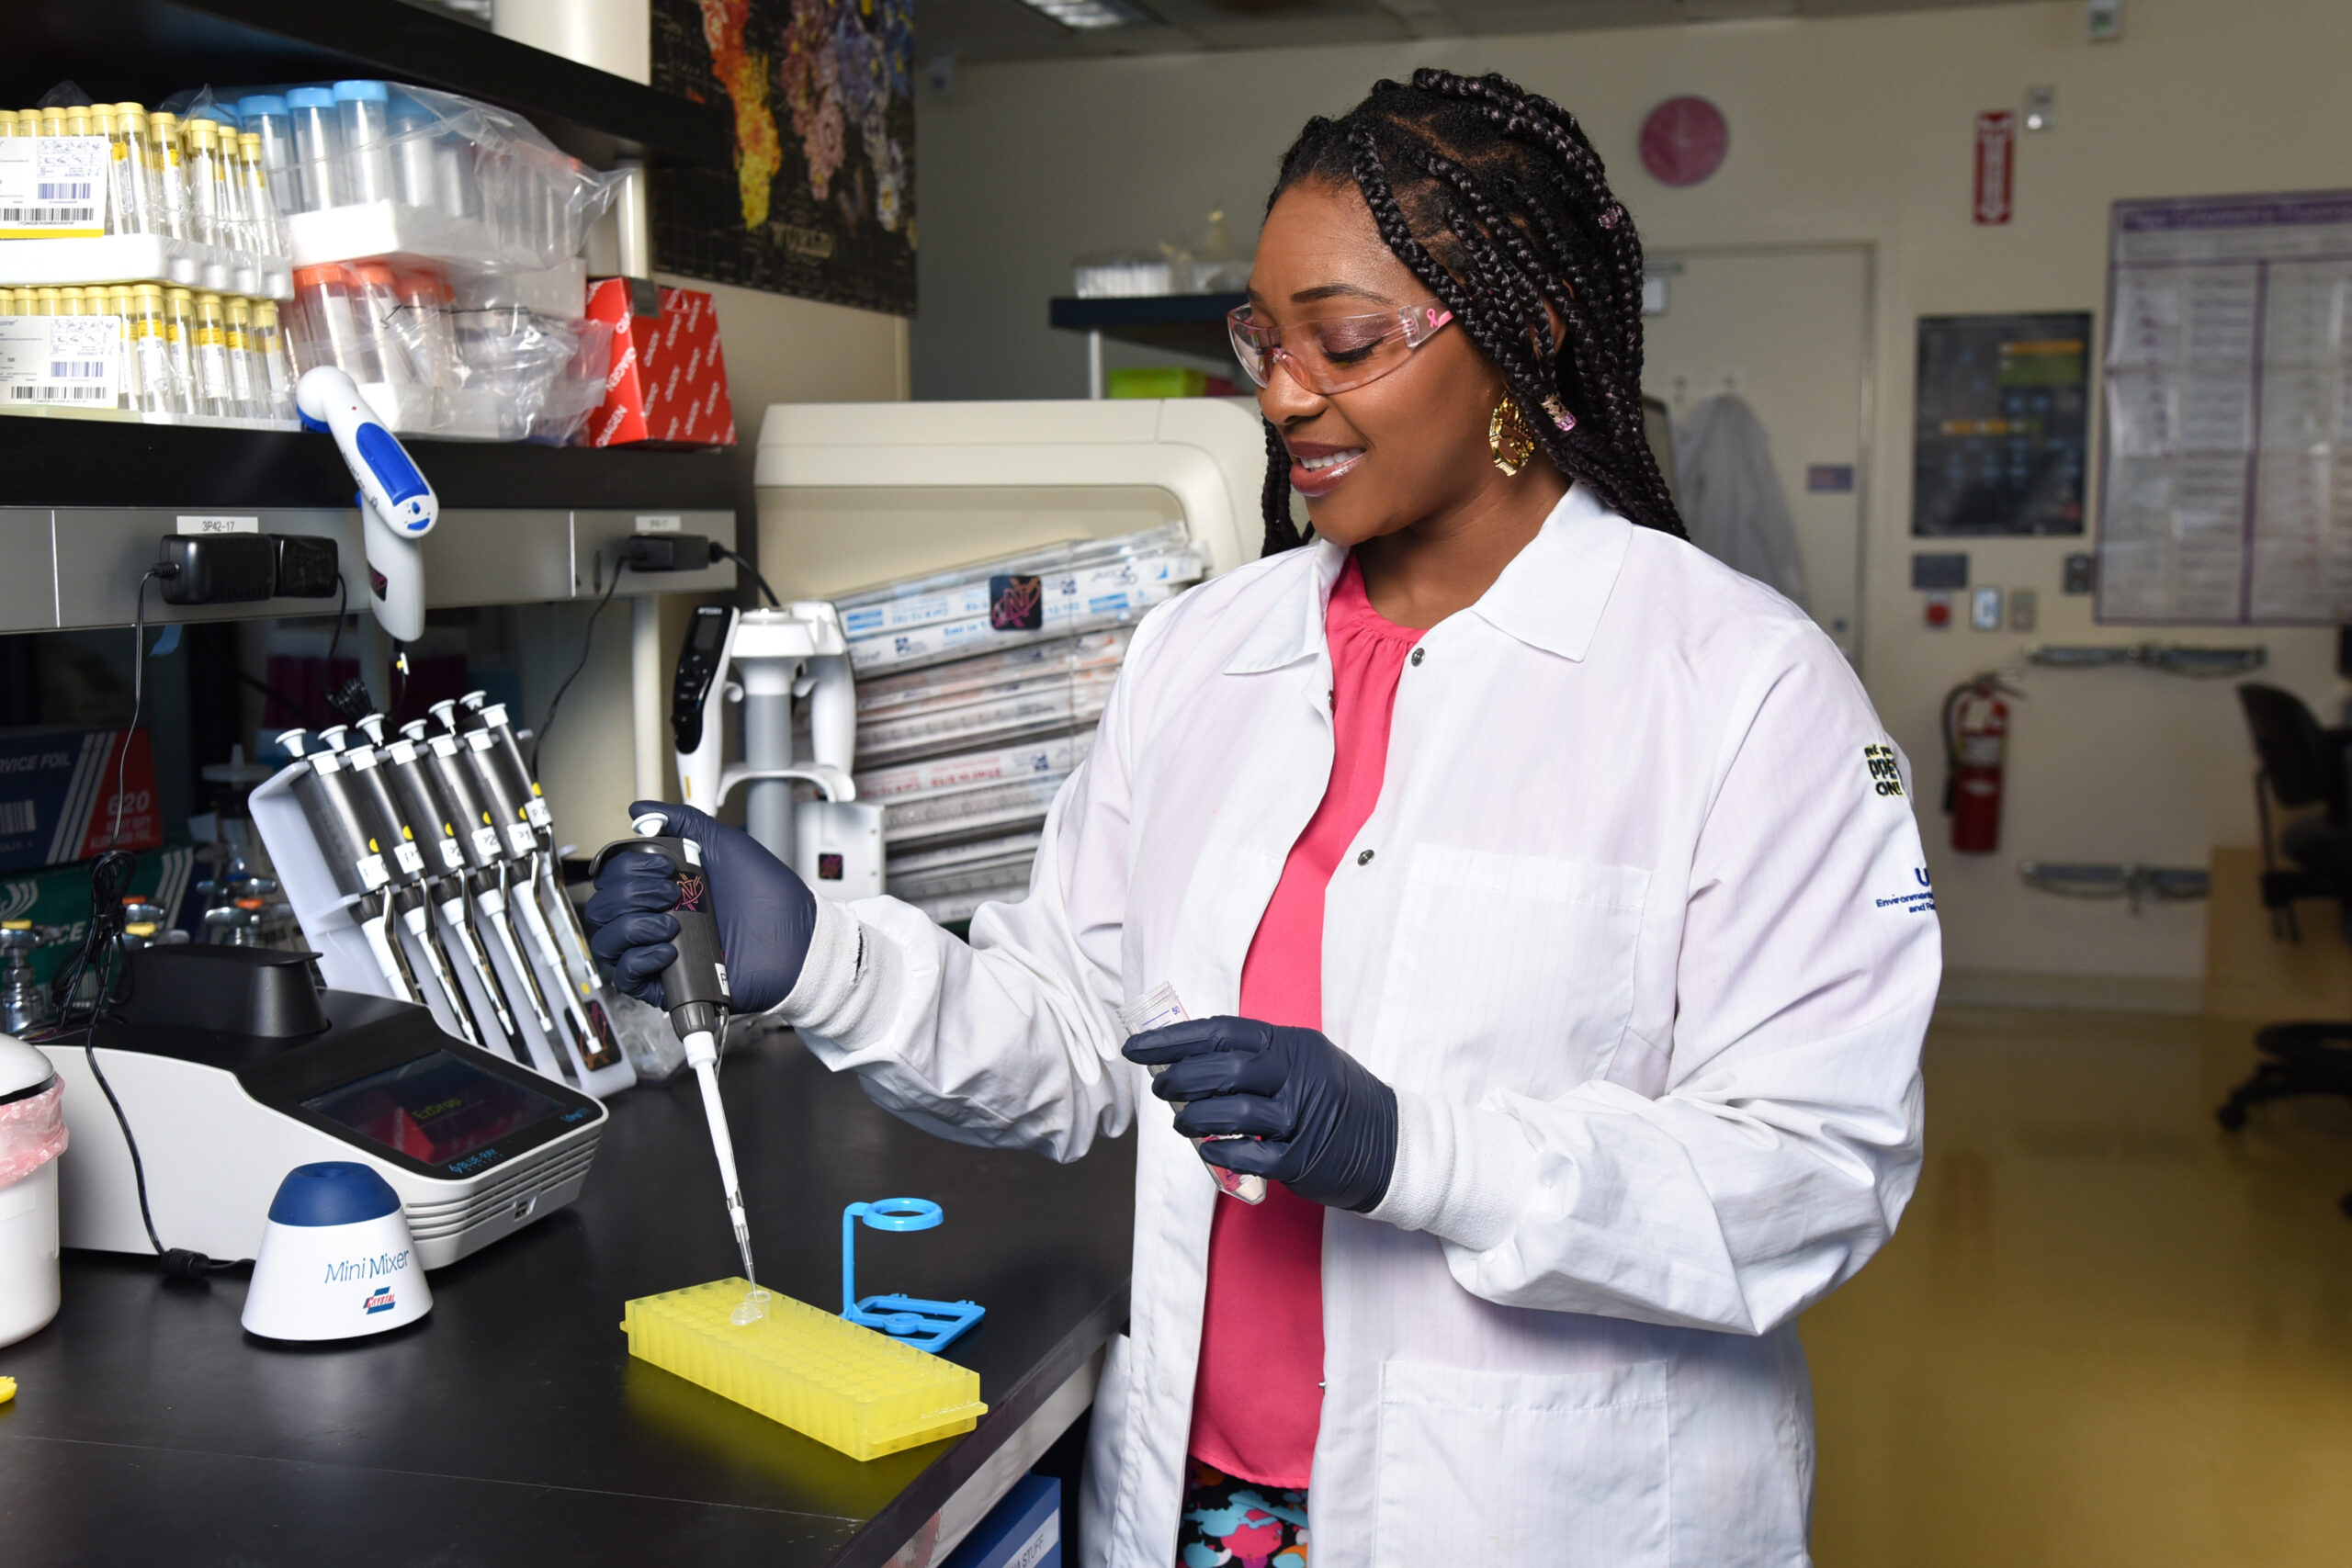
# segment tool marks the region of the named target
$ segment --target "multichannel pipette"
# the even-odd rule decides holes
[[[766,1294],[757,1287],[745,1211],[729,1130],[718,1084],[718,1046],[730,998],[718,924],[698,844],[691,839],[665,834],[666,818],[650,812],[632,821],[637,837],[608,844],[595,859],[594,871],[618,853],[659,854],[670,860],[677,890],[676,902],[670,911],[680,929],[673,942],[679,955],[659,976],[672,1024],[684,1044],[686,1061],[696,1076],[720,1175],[728,1214],[741,1252],[744,1279],[752,1291],[735,1310],[734,1321],[740,1325],[760,1317]]]

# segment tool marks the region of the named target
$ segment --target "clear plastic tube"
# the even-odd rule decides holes
[[[126,102],[114,106],[116,133],[112,188],[119,210],[126,215],[122,232],[152,233],[162,231],[158,211],[160,197],[153,164],[149,121],[142,105]]]
[[[238,166],[250,238],[250,249],[265,254],[285,255],[288,249],[267,176],[262,139],[256,132],[244,132],[239,136]]]
[[[423,379],[405,343],[395,330],[395,320],[400,309],[391,269],[381,263],[365,262],[345,267],[353,310],[364,333],[371,340],[380,366],[380,379],[390,384],[414,384]]]
[[[126,321],[131,360],[136,361],[140,397],[138,406],[146,412],[161,413],[178,412],[174,400],[167,323],[164,317],[163,289],[154,284],[141,284],[130,288]]]
[[[253,350],[251,304],[242,297],[227,299],[224,310],[229,379],[236,413],[248,418],[266,417],[267,389],[266,371],[259,366]]]
[[[290,90],[287,96],[301,190],[300,210],[319,210],[345,204],[347,199],[340,126],[334,93],[325,88],[306,87]]]
[[[458,388],[464,380],[450,317],[454,293],[445,279],[423,269],[393,274],[392,287],[398,308],[389,326],[406,351],[423,384],[447,389]]]
[[[388,88],[381,81],[350,80],[336,83],[333,89],[348,184],[345,200],[357,204],[394,199],[395,190],[388,119]]]
[[[185,148],[177,117],[160,110],[148,118],[150,159],[156,182],[160,227],[154,231],[183,240],[197,239],[187,173]]]
[[[185,413],[206,412],[201,408],[194,363],[197,318],[193,291],[177,288],[164,289],[162,304],[171,391],[171,412]]]
[[[286,336],[281,327],[278,308],[273,300],[257,300],[254,307],[253,349],[267,378],[267,400],[265,416],[290,421],[295,417],[293,398],[295,375]]]
[[[300,269],[294,276],[302,325],[292,345],[303,369],[333,363],[362,384],[384,379],[371,331],[367,330],[345,268],[332,264]]]
[[[135,411],[144,408],[141,363],[136,351],[132,330],[134,309],[131,290],[128,286],[115,285],[106,290],[105,313],[117,317],[121,321],[120,338],[121,393],[117,406]]]
[[[239,412],[230,369],[226,314],[220,296],[208,292],[197,296],[194,304],[195,333],[193,356],[196,373],[196,412],[217,416],[233,416]]]
[[[227,184],[223,177],[218,123],[201,117],[185,122],[186,164],[189,197],[194,217],[193,230],[189,237],[223,247],[234,247],[233,218],[222,209]]]
[[[1184,1021],[1190,1017],[1170,984],[1163,982],[1143,996],[1125,1004],[1118,1010],[1117,1018],[1127,1037]],[[1231,1171],[1204,1159],[1203,1163],[1219,1191],[1250,1204],[1261,1204],[1266,1192],[1264,1177]],[[1162,1066],[1150,1068],[1155,1078],[1167,1069]],[[1192,1139],[1196,1150],[1211,1139]]]
[[[264,169],[275,213],[282,217],[304,209],[299,164],[289,107],[286,98],[274,95],[252,95],[239,101],[238,109],[247,133],[259,137]]]
[[[402,204],[419,208],[433,208],[439,202],[437,160],[439,139],[434,130],[435,117],[428,107],[404,92],[392,97],[389,110],[395,197]]]

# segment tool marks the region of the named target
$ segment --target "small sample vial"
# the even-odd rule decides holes
[[[296,346],[305,368],[322,364],[336,365],[362,385],[384,379],[372,333],[355,300],[345,268],[332,263],[297,270],[294,278],[305,334]]]
[[[116,232],[151,233],[159,231],[160,196],[153,164],[148,116],[142,105],[126,102],[114,105],[115,139],[110,187],[118,214]]]
[[[163,311],[168,363],[173,391],[173,412],[183,413],[209,412],[203,406],[194,363],[198,322],[194,291],[177,287],[164,290]]]
[[[239,100],[238,110],[247,133],[259,137],[262,162],[275,213],[283,217],[304,209],[292,118],[287,99],[276,95],[253,95]]]
[[[225,324],[228,373],[234,411],[240,417],[257,418],[267,417],[267,378],[252,349],[252,312],[249,301],[243,298],[229,298],[225,302]]]
[[[143,283],[129,288],[126,315],[130,361],[136,362],[135,378],[139,389],[138,407],[147,412],[163,413],[183,412],[175,400],[162,287]]]
[[[213,416],[233,416],[239,412],[230,368],[226,315],[223,301],[216,293],[205,292],[195,297],[195,351],[197,411]]]
[[[1117,1016],[1128,1037],[1187,1020],[1189,1015],[1170,985],[1163,982],[1143,996],[1121,1007]],[[1220,1192],[1252,1205],[1262,1203],[1266,1190],[1263,1176],[1232,1171],[1203,1159],[1203,1163]],[[1192,1139],[1196,1150],[1207,1142],[1227,1140]],[[1166,1070],[1164,1065],[1150,1068],[1155,1078]]]
[[[438,203],[437,121],[432,111],[413,96],[404,92],[394,96],[388,110],[396,198],[404,205],[419,208],[433,208]]]
[[[187,173],[185,149],[177,117],[160,110],[148,118],[150,163],[154,174],[158,194],[159,226],[155,231],[181,240],[196,239]]]
[[[276,302],[261,299],[254,303],[253,348],[267,377],[266,416],[288,422],[295,419],[294,401],[295,373]]]
[[[120,324],[120,357],[122,386],[118,407],[137,411],[144,407],[140,363],[132,330],[134,308],[131,289],[128,286],[117,285],[107,288],[105,313],[119,318]]]

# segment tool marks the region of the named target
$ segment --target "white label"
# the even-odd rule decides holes
[[[181,515],[176,518],[176,532],[182,536],[199,536],[242,534],[256,534],[260,532],[258,516],[227,515]]]
[[[123,382],[122,317],[0,317],[0,399],[10,404],[50,403],[112,408],[119,404]],[[9,139],[9,144],[21,144],[22,139]]]
[[[682,532],[683,527],[683,516],[679,514],[640,514],[635,518],[635,530],[640,534],[667,533]]]
[[[526,803],[525,813],[526,818],[534,827],[544,828],[551,827],[551,814],[542,798],[534,797]]]
[[[384,886],[390,880],[389,873],[381,854],[370,854],[359,860],[357,867],[365,886],[371,891]]]
[[[111,147],[107,137],[37,137],[10,139],[0,149],[0,239],[31,239],[105,234],[104,184]]]
[[[452,871],[462,870],[465,864],[465,858],[460,845],[454,837],[446,837],[439,841],[440,851],[446,868]]]
[[[537,840],[528,825],[521,822],[507,824],[507,835],[509,843],[515,854],[519,856],[535,852],[537,847]]]
[[[1059,1543],[1059,1511],[1057,1507],[1041,1522],[1033,1536],[1004,1562],[1007,1568],[1034,1568],[1044,1560],[1046,1553]]]
[[[496,860],[499,856],[499,839],[494,828],[484,826],[473,829],[471,834],[477,858],[486,862]]]
[[[681,840],[687,860],[690,865],[699,868],[702,863],[701,851],[697,841],[689,838]]]
[[[722,998],[731,1000],[731,992],[727,973],[724,964],[714,959],[713,965],[720,990]]]
[[[421,852],[413,842],[403,842],[395,846],[395,857],[404,873],[412,876],[422,874],[424,863]]]
[[[319,751],[311,753],[310,759],[316,773],[322,775],[331,774],[339,771],[342,765],[339,755],[332,751]]]

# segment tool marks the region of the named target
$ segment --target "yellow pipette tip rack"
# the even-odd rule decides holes
[[[623,1325],[632,1354],[863,1461],[972,1429],[984,1411],[977,1373],[789,1297],[771,1293],[763,1318],[741,1326],[729,1320],[750,1287],[739,1277],[627,1302]]]

